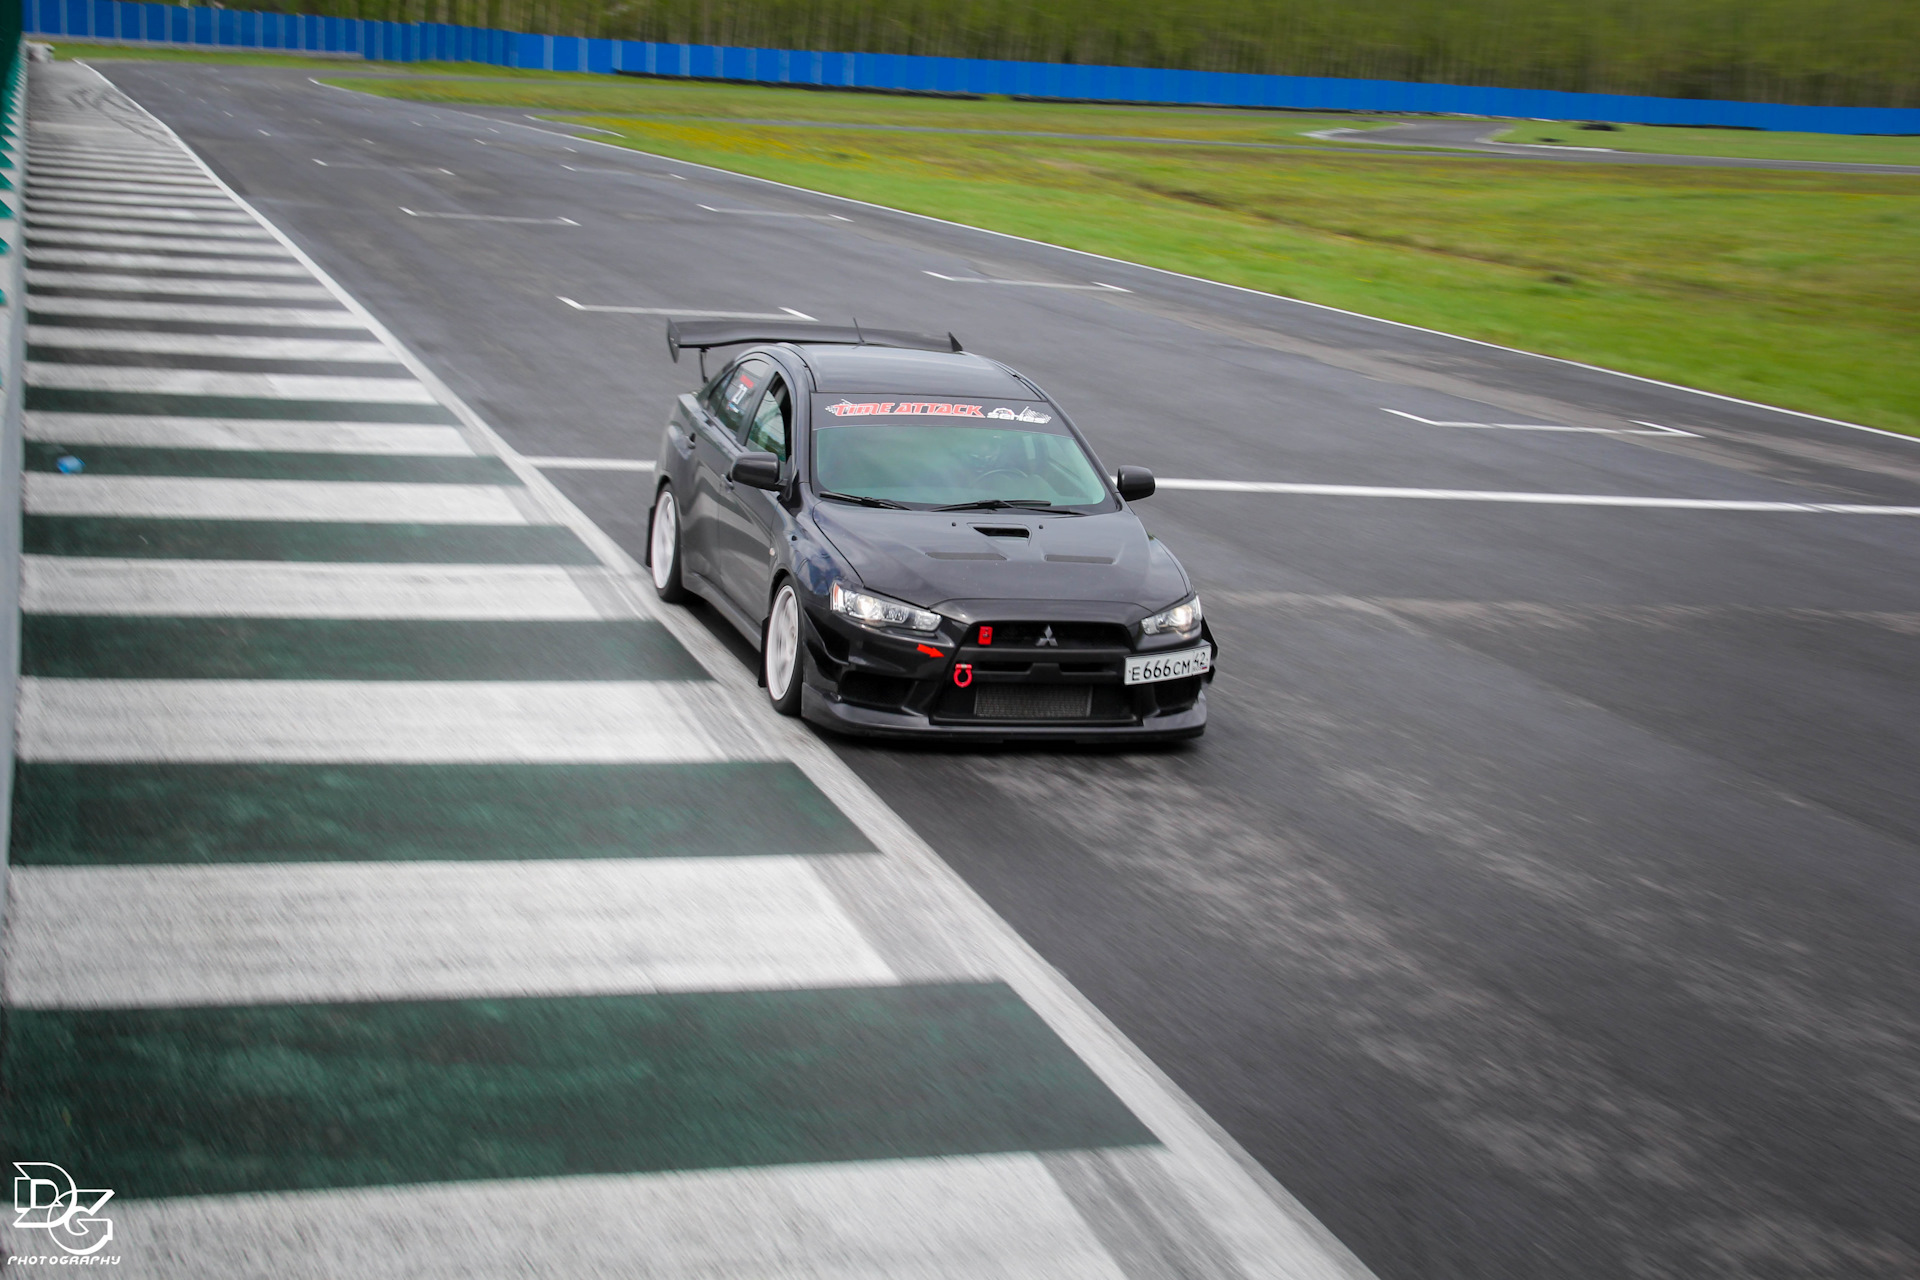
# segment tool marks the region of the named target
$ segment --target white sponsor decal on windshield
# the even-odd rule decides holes
[[[982,417],[988,416],[980,405],[942,402],[851,402],[844,400],[826,407],[827,411],[837,416],[914,415]]]
[[[1051,421],[1051,416],[1038,413],[1028,407],[1024,407],[1017,413],[1005,407],[996,407],[988,412],[986,416],[990,418],[1020,421],[1034,423],[1046,423]]]

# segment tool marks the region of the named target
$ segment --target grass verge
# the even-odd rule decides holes
[[[1603,147],[1617,151],[1715,157],[1920,166],[1920,137],[1892,136],[1858,136],[1749,130],[1616,124],[1611,130],[1584,129],[1575,122],[1524,122],[1497,135],[1497,141]]]

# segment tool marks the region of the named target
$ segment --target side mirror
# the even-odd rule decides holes
[[[1116,489],[1123,500],[1132,501],[1150,496],[1155,492],[1156,484],[1154,474],[1146,468],[1135,466],[1123,466],[1118,468],[1116,475]]]
[[[780,460],[770,452],[750,452],[742,455],[733,462],[729,472],[729,479],[734,482],[758,489],[771,491],[780,489],[782,481]]]

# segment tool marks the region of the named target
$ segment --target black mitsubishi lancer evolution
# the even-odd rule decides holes
[[[1177,558],[1146,531],[1128,504],[1154,492],[1151,472],[1122,466],[1110,480],[1065,414],[1032,380],[945,337],[805,323],[669,322],[670,352],[709,349],[746,346],[695,394],[681,394],[663,435],[649,528],[647,565],[663,601],[699,594],[760,649],[763,682],[775,708],[849,735],[972,739],[1165,740],[1202,734],[1215,648],[1199,600]]]

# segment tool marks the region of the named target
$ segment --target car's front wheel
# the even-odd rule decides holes
[[[680,525],[676,498],[672,486],[662,486],[653,509],[649,534],[649,564],[653,584],[660,599],[668,603],[680,603],[688,596],[682,580]]]
[[[782,583],[776,593],[768,619],[763,647],[763,667],[767,692],[774,708],[783,715],[797,715],[800,709],[804,661],[801,617],[797,593],[791,581]]]

